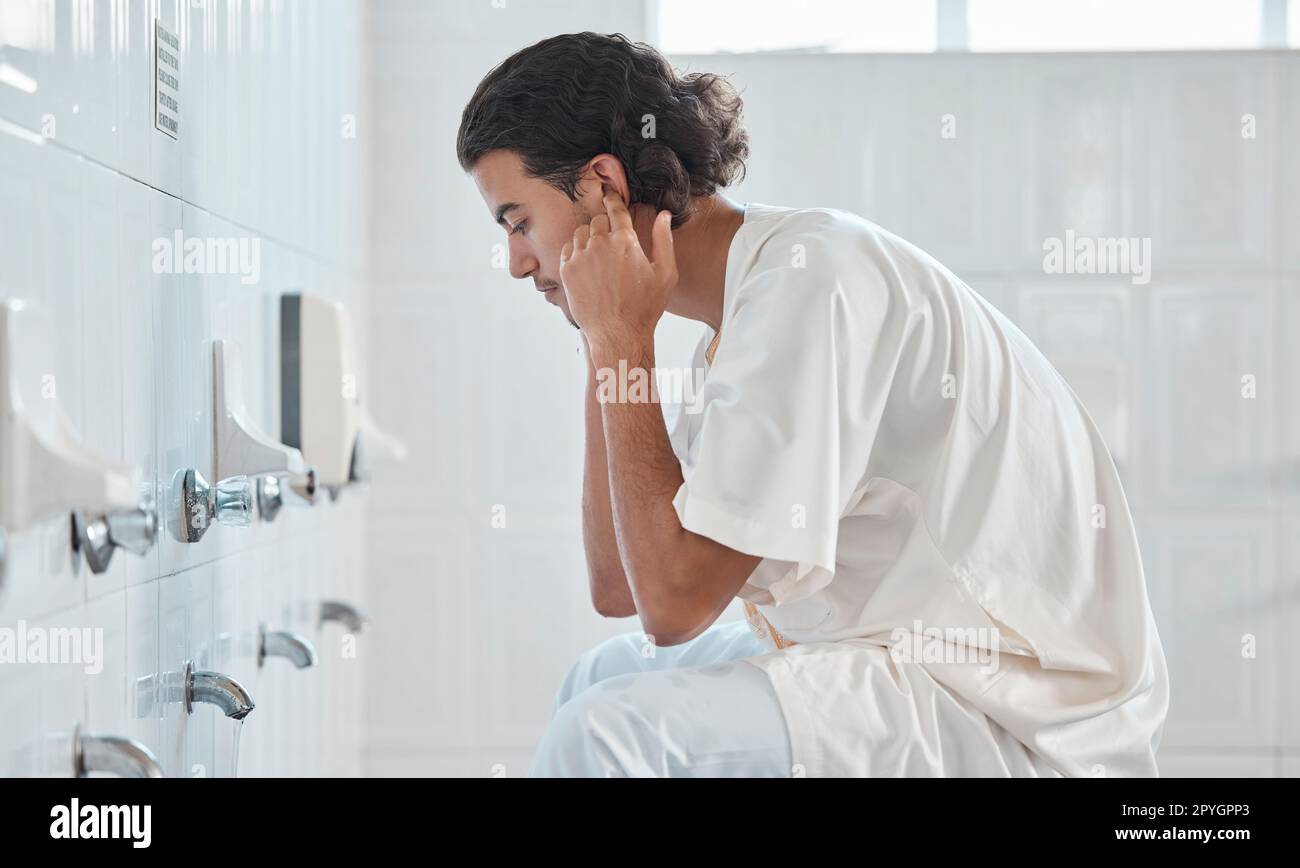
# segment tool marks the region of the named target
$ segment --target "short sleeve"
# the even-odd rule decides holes
[[[887,292],[844,283],[840,270],[778,267],[761,270],[738,286],[723,323],[719,348],[695,401],[684,412],[697,414],[682,464],[683,482],[672,502],[683,527],[736,550],[764,558],[741,593],[749,600],[779,605],[802,599],[824,588],[834,578],[840,521],[863,481],[892,377],[883,330],[888,318]]]

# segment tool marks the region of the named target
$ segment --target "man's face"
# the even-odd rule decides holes
[[[470,172],[492,216],[507,231],[510,274],[517,279],[530,278],[547,301],[559,307],[570,324],[577,326],[569,312],[559,273],[561,250],[572,239],[576,229],[591,220],[579,202],[570,201],[566,195],[545,181],[527,175],[517,155],[510,151],[496,149],[481,157]]]

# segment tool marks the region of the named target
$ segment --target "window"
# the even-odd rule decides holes
[[[971,51],[1106,51],[1184,49],[1237,49],[1257,47],[1261,44],[1261,0],[1042,0],[967,0],[968,45]]]
[[[788,0],[658,0],[657,32],[653,38],[658,48],[668,53],[689,54],[755,52],[929,52],[936,49],[936,0],[798,0],[792,3]]]
[[[960,51],[1001,52],[1188,50],[1300,47],[1300,0],[891,0],[663,0],[648,0],[651,40],[669,54],[781,52],[907,52]]]

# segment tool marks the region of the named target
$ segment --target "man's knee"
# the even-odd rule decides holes
[[[626,777],[634,774],[646,749],[644,742],[648,735],[641,718],[629,704],[629,696],[624,692],[637,676],[629,673],[603,679],[559,706],[537,750],[529,774],[535,777]]]
[[[603,641],[582,654],[569,668],[562,680],[552,707],[552,715],[557,714],[560,708],[595,684],[613,677],[643,671],[648,639],[641,633],[633,631],[615,636]]]

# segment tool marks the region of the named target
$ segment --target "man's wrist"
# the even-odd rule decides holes
[[[599,333],[586,335],[589,357],[594,368],[617,367],[620,360],[625,360],[628,365],[635,366],[652,357],[654,348],[654,333],[641,333],[631,330],[621,331],[603,331]]]

